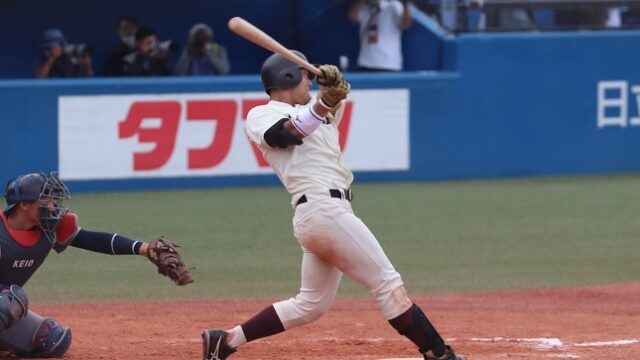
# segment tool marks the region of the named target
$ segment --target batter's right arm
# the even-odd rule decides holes
[[[294,136],[298,139],[301,139],[312,134],[320,125],[329,121],[328,116],[332,113],[336,113],[338,109],[341,105],[341,101],[346,98],[350,90],[350,84],[344,79],[340,70],[335,65],[324,65],[318,67],[323,74],[317,77],[317,81],[320,86],[320,90],[317,101],[311,106],[304,109],[295,117],[284,123],[284,127]]]
[[[330,109],[321,105],[320,102],[316,102],[311,106],[309,110],[303,110],[296,119],[289,119],[284,122],[284,127],[295,137],[300,140],[309,135],[325,120],[327,115],[330,111]],[[311,124],[305,124],[308,117],[308,119]],[[309,111],[309,115],[305,113]]]
[[[341,105],[341,101],[345,99],[350,89],[350,85],[346,80],[342,79],[338,85],[327,87],[322,86],[318,101],[311,106],[304,109],[292,119],[283,119],[281,124],[277,123],[265,133],[265,139],[270,146],[274,147],[269,139],[277,137],[279,139],[282,134],[285,138],[292,137],[300,141],[300,143],[295,142],[287,143],[285,147],[289,145],[300,145],[303,138],[312,134],[319,126],[329,121],[328,116],[332,113],[336,113]],[[282,147],[278,141],[273,141],[278,147]]]

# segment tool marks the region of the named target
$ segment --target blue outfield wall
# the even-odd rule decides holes
[[[640,31],[623,32],[590,32],[483,34],[461,36],[444,46],[454,54],[448,56],[447,70],[460,72],[462,80],[456,97],[463,100],[457,108],[455,118],[468,126],[466,143],[459,156],[471,156],[470,162],[464,165],[459,176],[494,176],[624,172],[640,170],[640,158],[637,153],[640,127],[631,124],[630,119],[639,116],[636,95],[631,92],[632,86],[640,83],[637,60],[640,55]],[[604,81],[623,81],[627,83],[624,125],[598,127],[598,83]],[[606,116],[615,116],[620,109],[616,106],[606,107]],[[619,95],[614,91],[608,91],[607,98],[615,100]]]
[[[640,32],[493,34],[462,35],[444,41],[442,63],[447,71],[374,74],[346,73],[354,89],[410,89],[410,168],[405,171],[356,172],[356,181],[411,181],[547,175],[614,173],[640,171],[640,117],[636,95],[640,92],[640,74],[637,70],[637,59],[640,54]],[[260,78],[254,74],[221,78],[109,79],[41,81],[29,80],[0,82],[0,113],[2,117],[0,178],[5,179],[23,172],[58,169],[57,103],[60,95],[249,92],[261,91]],[[76,191],[277,184],[274,175],[256,175],[83,181],[70,182],[71,189]],[[394,127],[394,119],[390,118],[387,126]],[[390,148],[395,144],[379,144]],[[599,99],[599,83],[602,91]]]

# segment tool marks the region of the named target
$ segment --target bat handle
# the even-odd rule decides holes
[[[317,76],[322,76],[323,74],[321,70],[317,67],[313,65],[309,64],[309,66],[305,66],[303,67]]]

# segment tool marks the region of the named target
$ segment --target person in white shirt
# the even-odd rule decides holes
[[[354,22],[359,24],[360,49],[357,62],[359,71],[401,71],[403,67],[402,44],[402,31],[410,27],[413,22],[409,11],[408,0],[399,1],[395,0],[356,0],[349,11],[349,18]]]
[[[271,99],[268,104],[255,107],[248,114],[246,132],[252,141],[257,144],[291,196],[291,203],[295,211],[293,221],[294,233],[303,251],[300,292],[295,297],[272,304],[242,324],[227,330],[215,328],[203,331],[203,360],[224,360],[240,346],[257,339],[267,337],[319,319],[330,307],[336,295],[343,273],[364,286],[373,294],[384,316],[397,331],[414,342],[427,360],[464,360],[447,345],[419,307],[412,302],[407,295],[400,275],[394,268],[375,237],[367,227],[353,212],[350,202],[353,198],[350,186],[353,179],[352,172],[345,166],[338,140],[338,128],[343,108],[350,86],[336,66],[323,64],[320,68],[323,75],[317,78],[320,90],[316,99],[310,97],[312,78],[309,72],[279,54],[272,54],[264,63],[261,70],[262,82]],[[302,53],[295,51],[296,55],[306,60]]]

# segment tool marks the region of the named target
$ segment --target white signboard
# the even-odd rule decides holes
[[[598,128],[613,126],[625,128],[627,125],[634,126],[640,126],[640,116],[630,116],[630,102],[635,101],[640,111],[640,85],[635,85],[629,86],[628,81],[598,81],[597,123]],[[629,89],[633,97],[632,101],[629,98]]]
[[[65,96],[59,97],[59,171],[64,180],[85,180],[162,177],[243,175],[271,173],[260,152],[249,140],[244,131],[247,112],[254,106],[266,103],[268,99],[263,92],[222,93],[131,95]],[[340,128],[340,142],[343,148],[345,162],[354,171],[409,170],[409,91],[405,89],[384,90],[354,90],[349,96],[349,100]]]

